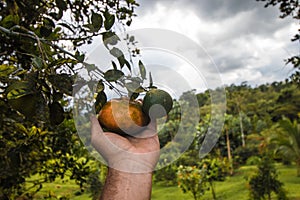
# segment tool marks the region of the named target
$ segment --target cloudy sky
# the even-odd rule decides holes
[[[202,46],[216,65],[220,73],[222,80],[225,85],[238,84],[245,81],[254,86],[264,83],[283,80],[291,74],[292,66],[286,66],[283,60],[293,54],[299,52],[299,46],[295,43],[290,42],[290,38],[295,34],[298,27],[295,21],[287,18],[283,19],[278,18],[279,12],[277,7],[264,8],[263,3],[252,0],[145,0],[139,0],[140,7],[136,10],[138,16],[133,21],[130,30],[148,28],[167,29],[183,35],[187,37],[194,42]]]

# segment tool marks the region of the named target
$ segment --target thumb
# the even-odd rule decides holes
[[[90,118],[91,124],[91,131],[92,135],[99,134],[99,133],[103,133],[103,130],[99,123],[97,118],[95,116],[91,116]]]
[[[111,149],[111,143],[109,139],[104,132],[98,120],[95,116],[91,116],[90,118],[91,122],[91,143],[92,145],[102,156],[107,157],[107,154],[108,156]]]
[[[96,149],[103,145],[103,144],[106,139],[105,135],[104,134],[103,130],[99,123],[97,118],[95,116],[91,116],[90,118],[91,124],[91,143]]]

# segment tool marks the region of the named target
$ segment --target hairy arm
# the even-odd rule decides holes
[[[109,132],[104,132],[101,127],[96,118],[92,116],[91,120],[92,124],[92,138],[91,136],[92,143],[95,148],[108,163],[108,172],[103,190],[101,196],[101,200],[151,200],[152,180],[152,173],[156,165],[159,158],[160,147],[156,129],[156,123],[152,122],[139,134],[140,138],[132,137],[125,137]]]
[[[152,173],[131,173],[119,171],[113,168],[109,168],[106,180],[100,200],[151,200],[152,180]]]

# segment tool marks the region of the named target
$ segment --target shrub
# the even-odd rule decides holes
[[[271,196],[273,192],[276,194],[278,200],[285,200],[287,199],[286,194],[283,188],[283,183],[278,180],[278,175],[275,167],[270,157],[266,155],[262,158],[257,167],[258,167],[258,171],[249,179],[250,198],[256,200],[266,199],[271,200]]]
[[[246,162],[246,165],[258,165],[261,160],[261,158],[257,156],[252,156],[248,158]]]

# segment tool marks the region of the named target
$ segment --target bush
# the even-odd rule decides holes
[[[248,158],[246,162],[246,165],[258,165],[261,160],[261,158],[257,156],[252,156]]]
[[[176,176],[177,170],[177,166],[174,164],[172,164],[165,167],[160,169],[160,170],[155,171],[154,176],[155,181],[160,182],[162,184],[166,186],[172,186],[177,184],[177,179],[176,181],[177,174]]]
[[[283,188],[283,183],[278,180],[278,175],[275,167],[272,160],[271,160],[269,156],[265,155],[261,160],[258,165],[258,169],[257,173],[252,176],[249,181],[250,191],[250,198],[256,200],[266,199],[271,200],[271,196],[273,192],[276,194],[278,200],[285,200],[287,199],[286,194]]]
[[[235,160],[233,161],[241,165],[246,164],[247,159],[251,157],[252,156],[257,155],[259,154],[257,146],[253,145],[249,145],[245,147],[239,147],[234,150],[233,155],[235,155]]]
[[[201,199],[199,198],[204,195],[205,191],[209,189],[207,182],[207,178],[206,180],[207,173],[206,169],[202,169],[195,166],[182,166],[182,165],[178,167],[177,180],[178,178],[178,187],[185,193],[191,193],[194,199],[195,200]]]

